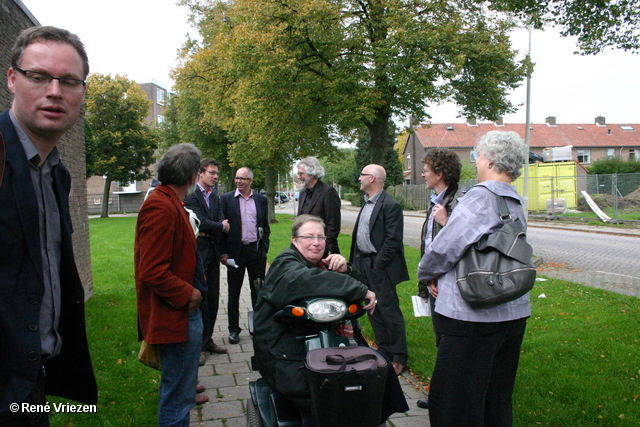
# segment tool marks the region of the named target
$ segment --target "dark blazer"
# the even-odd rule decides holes
[[[220,241],[220,255],[227,254],[229,258],[236,259],[240,256],[242,245],[242,223],[238,198],[234,197],[235,190],[220,196],[221,205],[224,218],[229,220],[230,229],[228,233],[224,233]],[[270,230],[268,216],[268,207],[266,197],[261,195],[254,191],[253,196],[256,204],[257,226],[263,228],[263,236],[260,248],[262,256],[266,256],[269,248],[270,240],[269,242]]]
[[[310,214],[322,218],[325,223],[325,233],[327,237],[327,249],[332,253],[340,253],[337,240],[341,229],[341,200],[336,190],[330,185],[318,180],[313,189],[313,193],[308,210],[304,208],[305,200],[307,195],[305,190],[300,191],[298,215],[305,214]]]
[[[383,190],[373,209],[370,222],[370,239],[377,252],[374,263],[374,269],[381,272],[386,271],[394,285],[409,280],[407,265],[404,255],[403,236],[403,227],[404,219],[401,205],[390,194]],[[357,249],[357,235],[360,218],[359,214],[352,235],[352,241],[350,258],[352,262]]]
[[[220,201],[220,197],[216,194],[211,193],[209,197],[210,204],[208,207],[199,187],[197,185],[195,191],[184,199],[184,205],[195,213],[200,222],[200,226],[199,231],[208,235],[206,236],[197,238],[198,250],[203,263],[206,262],[209,251],[215,251],[215,259],[218,260],[220,255],[218,248],[220,243],[220,239],[223,233],[224,228],[222,222],[225,219],[223,213]]]
[[[6,148],[6,167],[4,179],[0,192],[0,412],[7,410],[9,402],[21,402],[34,387],[42,365],[40,333],[38,329],[41,304],[44,293],[44,287],[40,244],[38,203],[25,153],[8,113],[4,112],[0,117],[0,132],[4,137]],[[97,388],[90,357],[86,335],[84,307],[84,292],[74,259],[71,236],[73,230],[69,210],[70,174],[61,162],[53,171],[53,185],[61,218],[62,253],[60,270],[61,298],[62,303],[58,331],[62,339],[61,353],[44,364],[47,374],[46,393],[56,395],[90,404],[97,403]]]

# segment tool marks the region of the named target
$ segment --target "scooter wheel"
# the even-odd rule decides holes
[[[263,427],[263,425],[258,408],[251,397],[247,401],[247,427]]]

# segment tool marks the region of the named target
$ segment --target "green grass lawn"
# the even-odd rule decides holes
[[[529,320],[521,357],[514,398],[515,426],[640,426],[640,299],[557,280],[537,283],[532,293],[532,316]],[[155,426],[156,420],[159,373],[137,362],[138,349],[133,271],[133,239],[135,218],[90,219],[94,295],[86,305],[89,340],[99,388],[98,414],[51,414],[52,426]],[[397,289],[406,320],[411,370],[428,384],[436,352],[430,318],[415,318],[412,314],[411,297],[416,291],[416,275],[419,253],[417,249],[405,247],[411,280],[399,285]],[[281,222],[272,225],[270,261],[283,249],[290,244],[291,216],[278,214],[277,219]],[[343,255],[348,256],[351,237],[342,233],[339,242]],[[363,324],[367,335],[374,336],[365,317]],[[52,397],[51,402],[67,402]],[[547,298],[537,298],[544,293]]]

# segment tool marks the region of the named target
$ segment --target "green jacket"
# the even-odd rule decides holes
[[[310,297],[341,297],[349,301],[363,300],[368,290],[367,286],[356,280],[357,272],[352,271],[350,275],[321,269],[309,262],[292,246],[278,255],[270,267],[266,276],[264,287],[261,291],[255,308],[253,341],[255,354],[255,361],[262,376],[272,388],[284,394],[304,396],[309,394],[304,366],[305,352],[305,344],[303,339],[295,338],[318,332],[314,327],[306,325],[281,324],[274,321],[274,316],[277,311],[298,300]]]

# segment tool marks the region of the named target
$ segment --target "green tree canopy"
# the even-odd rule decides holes
[[[352,136],[367,131],[370,162],[384,165],[391,117],[428,117],[429,104],[452,100],[461,106],[461,113],[471,117],[491,119],[513,111],[514,107],[505,97],[531,71],[528,62],[516,60],[507,34],[513,22],[472,1],[435,2],[426,0],[237,0],[205,2],[194,0],[182,0],[190,9],[202,37],[202,43],[189,42],[185,47],[182,63],[176,73],[178,91],[189,90],[198,94],[203,120],[221,126],[233,141],[229,154],[231,161],[250,156],[276,165],[309,155],[322,155],[333,149],[331,143],[336,137]]]
[[[512,12],[538,29],[548,26],[558,26],[561,30],[561,36],[578,36],[578,54],[596,54],[608,47],[636,52],[640,51],[640,0],[549,0],[545,1],[533,0],[495,0],[489,3],[494,10]],[[480,4],[485,1],[477,0]]]
[[[88,129],[86,133],[86,151],[91,154],[87,169],[90,174],[105,177],[103,200],[108,200],[111,182],[118,181],[126,183],[149,178],[151,174],[148,168],[154,161],[154,153],[159,139],[157,133],[144,124],[143,120],[146,116],[151,102],[139,85],[125,77],[97,74],[92,74],[87,80],[86,105],[86,122]],[[108,203],[104,202],[101,217],[108,217]]]

